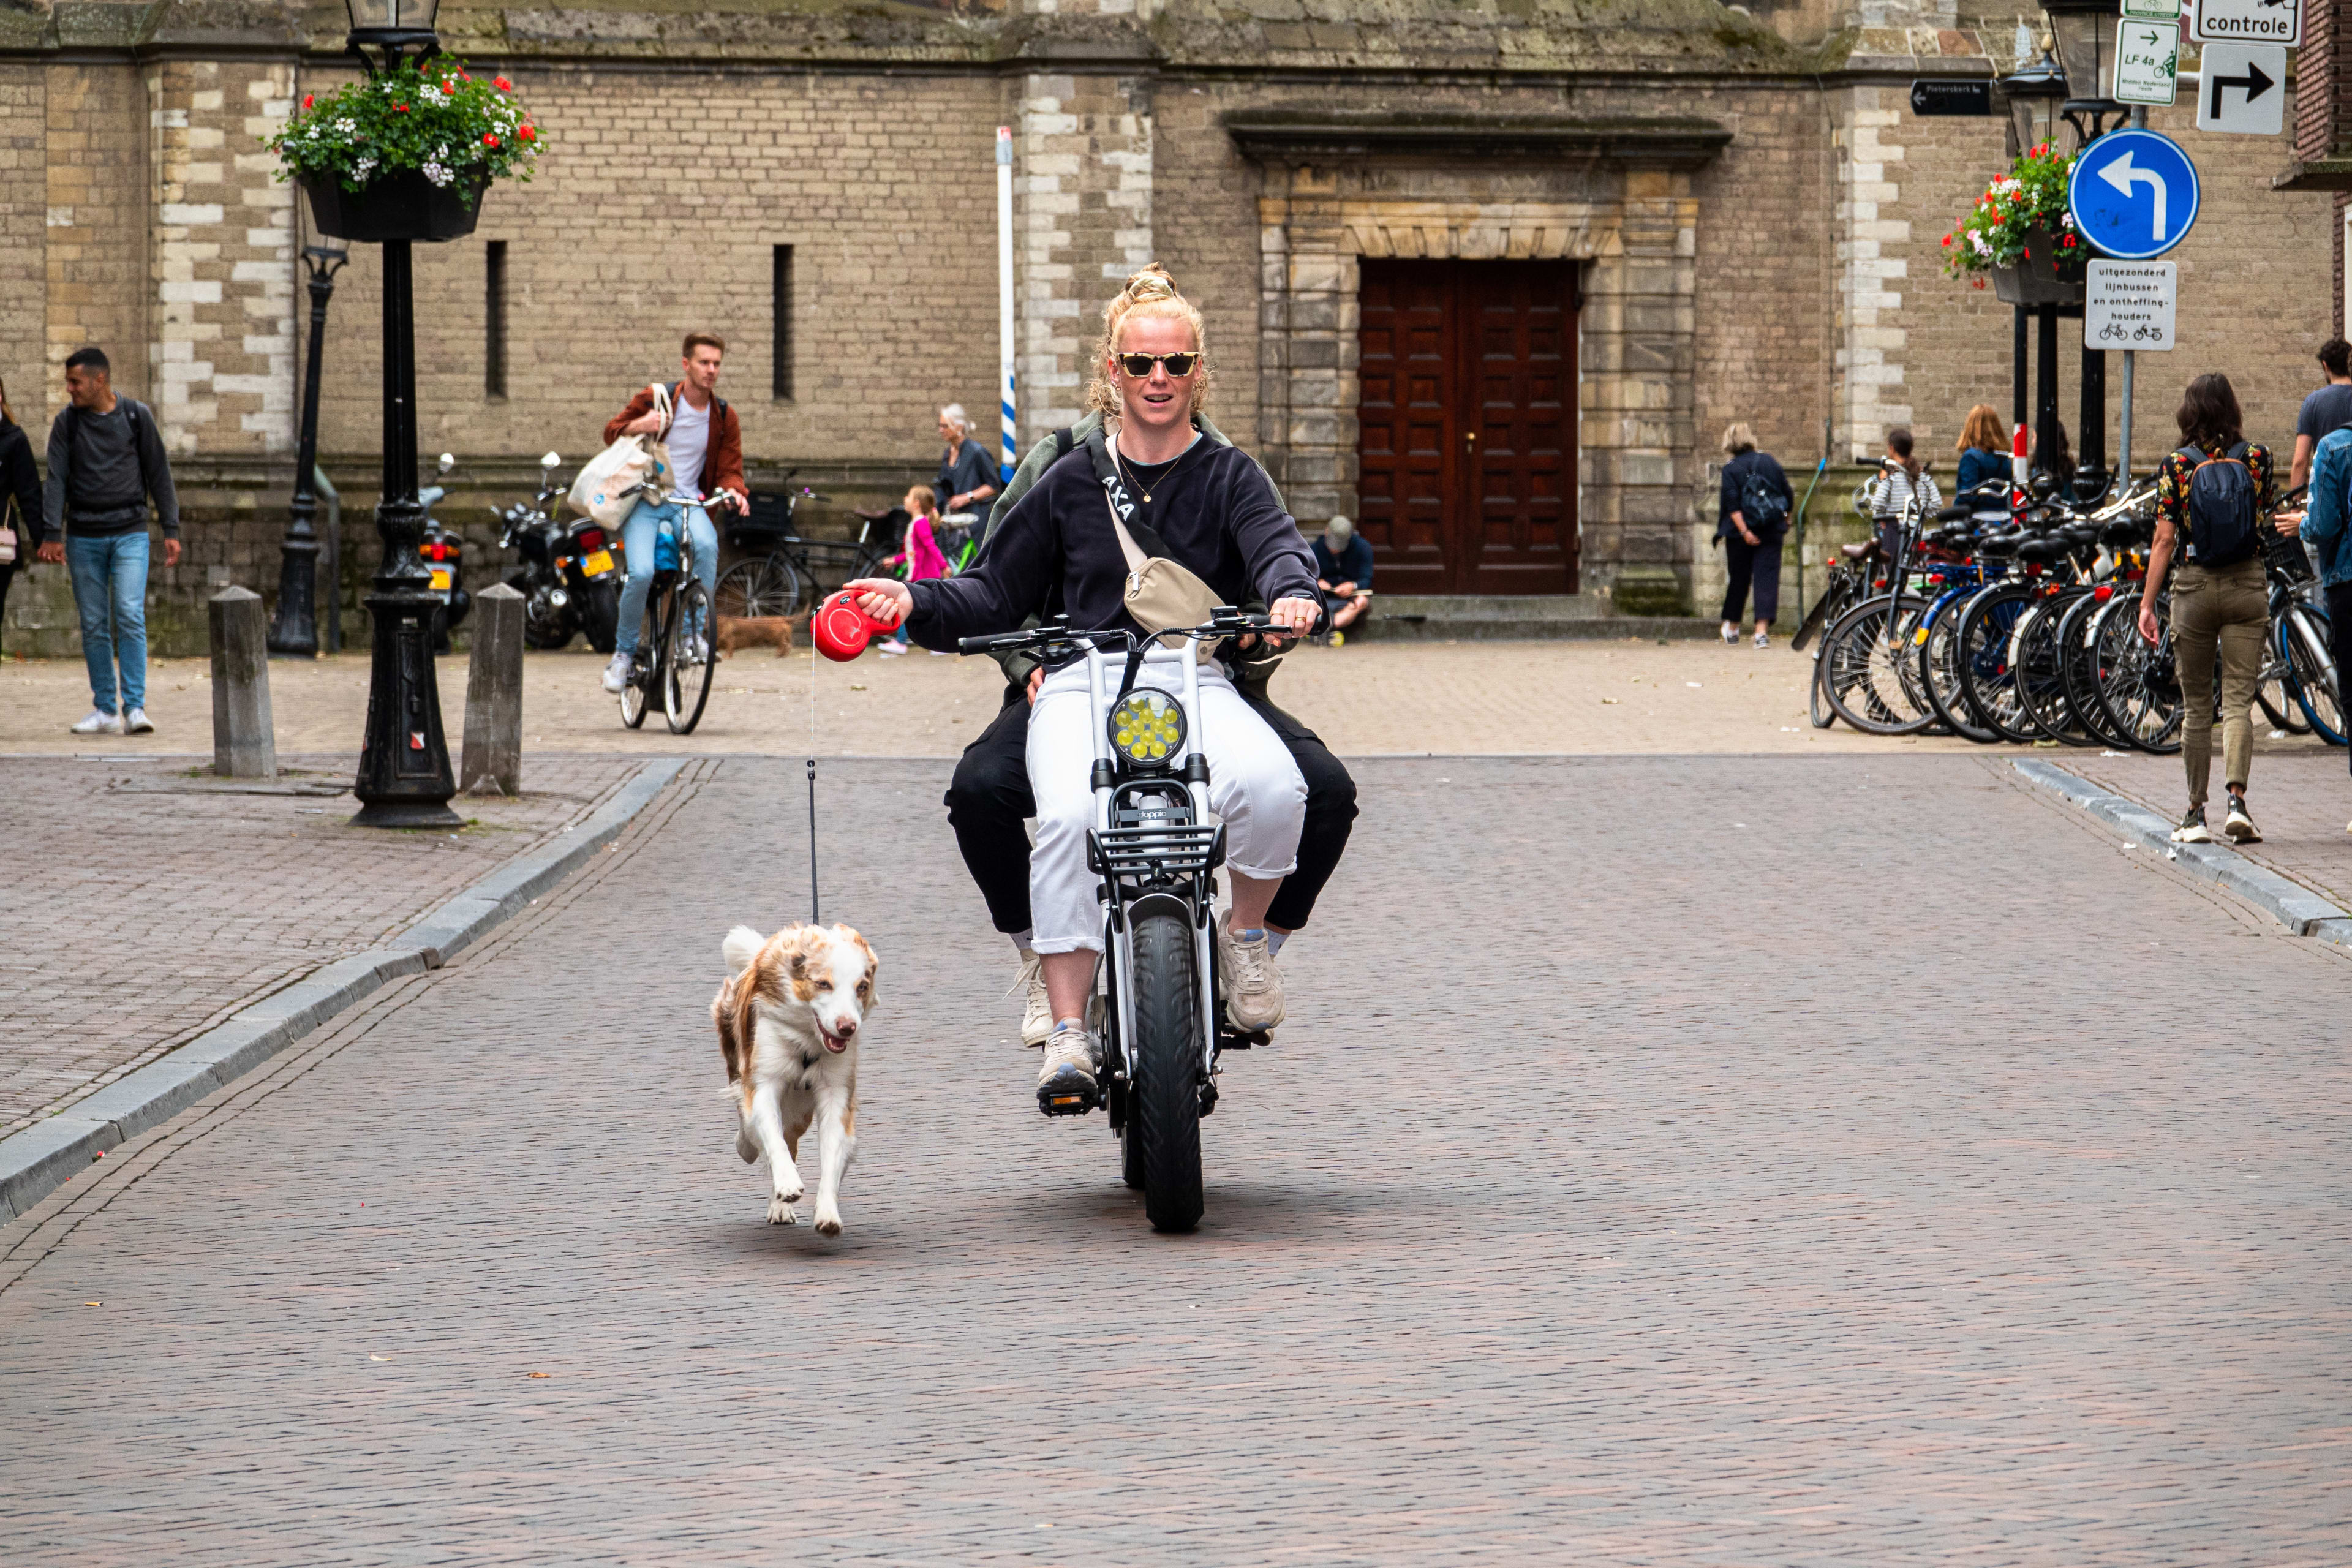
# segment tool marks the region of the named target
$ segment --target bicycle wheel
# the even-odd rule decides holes
[[[1790,642],[1791,651],[1801,652],[1827,624],[1848,606],[1851,591],[1849,581],[1841,569],[1832,568],[1829,584],[1803,618]]]
[[[1816,729],[1828,729],[1835,722],[1835,713],[1829,702],[1823,662],[1817,652],[1814,658],[1809,681],[1809,714],[1811,726]]]
[[[2330,650],[2330,629],[2326,617],[2308,605],[2297,605],[2287,610],[2279,622],[2279,639],[2294,673],[2294,694],[2312,730],[2330,745],[2347,745],[2347,727]]]
[[[2096,696],[2097,667],[2091,630],[2095,616],[2107,601],[2091,593],[2076,598],[2067,608],[2058,628],[2061,646],[2061,678],[2071,710],[2087,732],[2104,746],[2123,750],[2133,749],[2129,740],[2112,731]]]
[[[667,643],[667,616],[673,595],[672,584],[659,575],[650,588],[639,626],[639,637],[632,672],[621,693],[621,716],[626,728],[641,728],[650,709],[656,680],[660,678]]]
[[[698,581],[689,579],[675,596],[676,608],[668,619],[668,645],[661,683],[667,721],[671,732],[689,735],[699,722],[711,685],[715,660],[711,658],[709,639],[711,623],[709,595]]]
[[[1991,743],[2000,739],[1996,731],[1974,722],[1960,689],[1957,654],[1958,621],[1972,594],[1962,592],[1949,595],[1931,609],[1924,638],[1917,639],[1921,685],[1940,721],[1955,732],[1977,743]]]
[[[2294,695],[2292,668],[2274,634],[2265,649],[2266,662],[2256,695],[2256,706],[2273,729],[2297,735],[2312,733],[2310,721]]]
[[[2137,595],[2115,598],[2095,616],[2090,632],[2096,679],[2095,696],[2108,730],[2137,749],[2158,754],[2175,754],[2180,750],[2181,695],[2166,616],[2159,610],[2159,626],[2164,627],[2158,643],[2151,646],[2137,631],[2139,601]]]
[[[1919,684],[1910,633],[1927,604],[1916,597],[1882,596],[1864,602],[1843,616],[1824,638],[1822,656],[1827,698],[1837,717],[1857,730],[1882,735],[1916,734],[1936,721]]]
[[[779,552],[740,561],[719,578],[713,599],[719,616],[736,618],[782,617],[795,614],[811,593],[805,593],[802,574],[790,560]]]
[[[2065,613],[2081,593],[2040,599],[2021,616],[2011,636],[2011,656],[2023,711],[2044,735],[2068,745],[2089,746],[2097,740],[2079,721],[2067,700],[2063,682],[2063,648],[2058,634]]]
[[[1971,598],[1960,619],[1955,657],[1965,702],[1978,723],[2012,743],[2030,743],[2041,733],[2024,710],[2011,658],[2011,635],[2031,602],[2033,590],[2019,584],[1993,587]]]

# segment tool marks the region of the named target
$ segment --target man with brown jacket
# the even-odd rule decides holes
[[[675,472],[656,476],[653,485],[708,498],[722,497],[740,511],[748,510],[740,427],[735,412],[714,394],[726,345],[715,333],[698,331],[687,334],[682,348],[682,378],[670,391],[670,411],[667,427],[651,386],[641,389],[604,431],[607,446],[625,435],[657,436],[666,443]],[[605,691],[622,692],[630,677],[656,559],[656,542],[665,525],[691,541],[694,568],[707,593],[715,595],[719,557],[719,542],[706,507],[681,505],[642,497],[622,528],[626,572],[621,597],[614,654],[602,679]],[[698,627],[693,632],[706,646],[710,628]]]

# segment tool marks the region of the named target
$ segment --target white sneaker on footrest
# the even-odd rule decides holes
[[[1022,1043],[1028,1047],[1041,1047],[1053,1032],[1054,1023],[1050,1004],[1043,979],[1041,959],[1034,951],[1024,949],[1015,980],[1006,994],[1018,991],[1024,993],[1024,1007],[1020,1034]]]

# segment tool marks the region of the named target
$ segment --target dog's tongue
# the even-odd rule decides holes
[[[838,1038],[830,1033],[820,1028],[821,1039],[829,1051],[838,1054],[845,1050],[847,1043],[845,1039]]]

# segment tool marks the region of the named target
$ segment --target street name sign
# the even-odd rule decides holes
[[[1910,89],[1910,105],[1915,115],[1925,117],[1940,116],[1987,117],[1993,111],[1990,79],[1922,79],[1914,80]]]
[[[2160,133],[2139,129],[2122,129],[2108,132],[2076,154],[2067,195],[2078,232],[2102,253],[2125,259],[2150,260],[2179,244],[2196,220],[2201,193],[2195,166],[2179,146]]]
[[[2201,43],[2223,42],[2266,43],[2291,48],[2301,44],[2303,0],[2195,0],[2189,37]],[[2318,0],[2322,4],[2336,4],[2338,0]]]
[[[2125,103],[2170,107],[2176,100],[2179,39],[2177,21],[2159,23],[2127,19],[2119,23],[2116,46],[2113,98]]]
[[[2084,345],[2086,349],[2168,352],[2174,348],[2178,264],[2165,261],[2124,261],[2100,258],[2088,262],[2084,306]]]
[[[2287,59],[2286,47],[2281,45],[2214,43],[2203,46],[2196,123],[2199,130],[2277,136],[2283,129]]]

